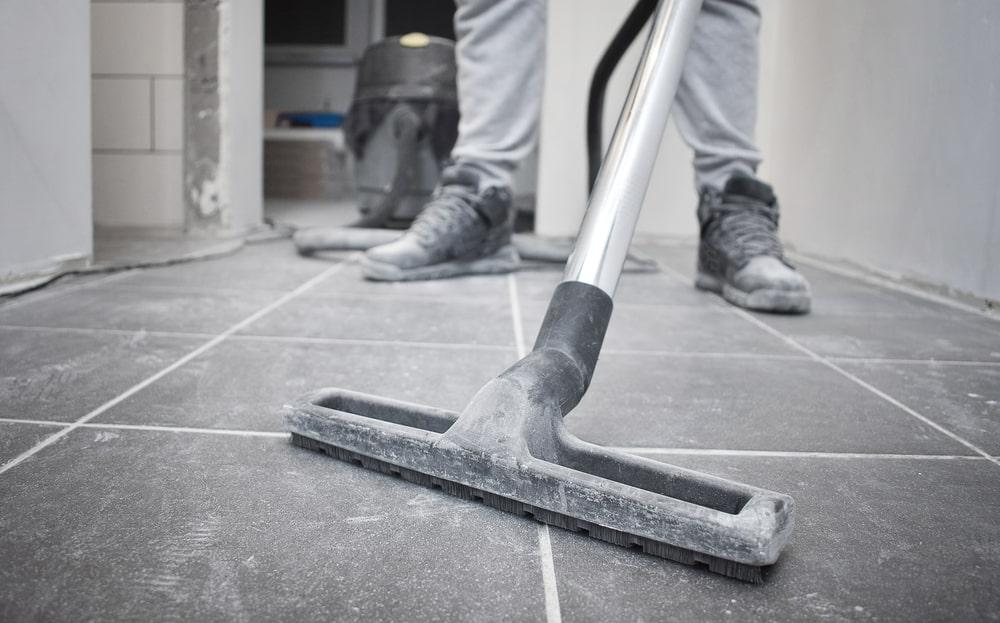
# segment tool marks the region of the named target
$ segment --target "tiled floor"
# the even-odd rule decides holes
[[[806,266],[815,291],[814,312],[805,318],[745,314],[689,287],[693,250],[689,245],[651,241],[643,250],[661,260],[663,272],[626,274],[592,390],[566,422],[584,439],[792,494],[798,504],[794,541],[760,587],[746,585],[530,522],[291,447],[281,431],[280,408],[288,400],[320,386],[340,386],[459,410],[481,384],[513,362],[532,339],[559,270],[416,284],[377,284],[361,281],[356,265],[339,258],[299,259],[287,241],[273,241],[212,261],[60,282],[0,307],[0,620],[549,620],[997,620],[1000,609],[1000,322]]]

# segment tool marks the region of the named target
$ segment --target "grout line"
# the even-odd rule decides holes
[[[601,349],[601,356],[607,355],[618,356],[647,356],[656,357],[725,359],[773,360],[786,361],[809,361],[808,357],[801,355],[788,355],[735,352],[733,353],[718,352],[650,350],[618,349]]]
[[[133,270],[123,270],[119,272],[114,272],[104,277],[85,282],[80,284],[70,285],[60,288],[55,284],[49,286],[51,289],[33,295],[29,292],[22,295],[18,298],[5,303],[0,302],[0,312],[4,312],[11,309],[15,309],[24,305],[50,299],[68,293],[118,280],[133,273]]]
[[[276,295],[286,293],[290,290],[278,288],[269,289],[265,288],[249,288],[245,289],[231,288],[216,288],[208,286],[196,286],[169,284],[128,283],[116,285],[115,290],[136,291],[154,291],[177,292],[183,294],[212,294],[238,296],[244,296],[248,294],[263,294]]]
[[[157,330],[78,327],[53,327],[30,325],[16,325],[0,324],[0,330],[19,330],[41,332],[66,333],[72,333],[90,335],[107,335],[146,336],[176,338],[198,338],[202,339],[215,337],[210,333],[162,331]]]
[[[522,358],[527,355],[527,351],[521,315],[521,308],[517,285],[514,274],[509,272],[508,277],[508,287],[512,316],[512,325],[518,358]]]
[[[310,299],[342,299],[357,298],[377,300],[382,299],[397,299],[419,301],[432,301],[480,302],[487,298],[503,298],[492,291],[477,294],[473,293],[425,293],[390,291],[381,292],[373,290],[356,290],[358,291],[314,292],[309,295]],[[666,308],[671,309],[706,309],[706,305],[701,303],[654,303],[632,302],[615,302],[616,308],[628,308],[657,310]],[[539,305],[547,304],[551,296],[551,291],[543,296],[529,296],[524,301],[529,305]],[[707,309],[718,310],[721,305],[714,301],[707,301]],[[664,281],[672,281],[669,277]]]
[[[439,342],[409,341],[371,339],[304,337],[242,334],[232,337],[236,340],[287,343],[296,343],[324,345],[389,346],[399,348],[413,347],[420,348],[428,348],[506,352],[511,351],[511,346],[506,345],[457,343]]]
[[[347,300],[352,299],[375,300],[397,300],[427,303],[432,302],[481,303],[485,299],[496,298],[497,302],[502,301],[503,297],[491,292],[480,295],[468,294],[419,294],[411,292],[389,292],[339,291],[337,292],[317,292],[310,294],[309,299],[314,300]]]
[[[934,429],[992,462],[1000,466],[1000,461],[974,444],[923,415],[888,394],[849,372],[832,361],[822,356],[742,309],[730,305],[726,308],[732,313],[744,319],[769,334],[781,340],[787,345],[795,349],[870,392]],[[677,278],[677,272],[668,266],[664,269]]]
[[[604,446],[608,450],[640,455],[705,456],[721,456],[783,458],[922,460],[965,460],[980,461],[987,460],[991,457],[976,455],[948,455],[881,453],[861,453],[814,451],[783,451],[694,448],[675,448],[619,446]],[[0,423],[23,424],[67,428],[71,427],[94,429],[131,430],[155,432],[163,432],[273,438],[287,438],[286,432],[175,426],[154,424],[146,425],[90,422],[79,424],[46,420],[13,418],[0,418]]]
[[[72,424],[69,422],[62,422],[46,420],[12,418],[11,418],[0,418],[0,423],[25,424],[39,425],[44,426],[67,427]]]
[[[867,390],[941,433],[1000,466],[1000,462],[982,449],[957,434],[938,424],[881,390],[870,384],[831,361],[830,361],[743,310],[733,307],[732,311],[763,330],[780,339],[790,346],[799,350],[805,354],[863,388]]]
[[[715,302],[697,303],[679,303],[675,302],[667,303],[653,303],[621,302],[617,301],[614,303],[615,309],[632,309],[648,311],[669,309],[670,310],[700,310],[708,312],[712,312],[721,311],[719,303]],[[542,302],[542,299],[536,299],[536,302]]]
[[[94,409],[59,431],[41,441],[0,467],[0,475],[10,470],[79,427],[118,404],[195,358],[216,346],[230,336],[268,314],[316,285],[345,266],[348,262],[342,262],[330,267],[308,280],[293,291],[286,294],[235,324],[158,372],[148,377],[117,396]]]
[[[649,311],[662,310],[666,309],[673,310],[685,310],[696,309],[708,311],[720,311],[721,304],[715,301],[695,302],[675,302],[647,303],[631,301],[616,301],[614,302],[615,309],[631,309]],[[529,304],[541,306],[548,303],[551,297],[551,291],[547,296],[529,297],[527,300]]]
[[[810,361],[814,359],[804,354],[798,355],[788,355],[744,352],[684,351],[617,349],[602,349],[601,355],[653,356],[658,357],[693,358],[747,359],[752,360],[805,361]],[[850,364],[875,364],[916,365],[952,367],[1000,367],[1000,361],[963,360],[943,359],[904,359],[836,356],[837,357],[826,357],[829,361]]]
[[[72,427],[78,428],[101,429],[133,430],[159,432],[206,434],[251,437],[266,437],[283,438],[289,435],[285,432],[203,428],[199,427],[183,427],[164,425],[144,425],[89,422],[75,425],[71,422],[57,422],[42,420],[38,420],[7,418],[0,418],[0,423],[10,423],[54,426],[67,428]]]
[[[867,309],[848,309],[842,308],[838,309],[834,303],[824,308],[824,312],[829,316],[835,318],[852,319],[856,319],[860,318],[869,319],[892,320],[897,319],[912,319],[916,320],[936,318],[940,318],[940,315],[931,315],[939,312],[932,312],[924,310],[900,310],[890,311]],[[948,319],[960,323],[964,324],[963,321],[954,316],[949,316]]]
[[[538,523],[537,532],[541,559],[543,584],[545,599],[546,623],[560,623],[562,619],[553,557],[552,552],[549,528],[546,523]]]
[[[249,334],[231,335],[230,340],[328,345],[380,346],[495,351],[509,351],[513,347],[503,345],[349,338],[338,338]],[[608,348],[601,351],[601,355],[624,356],[667,357],[682,359],[734,359],[790,361],[812,361],[811,357],[804,355],[787,355],[741,352],[683,351],[620,349]],[[87,334],[142,335],[171,338],[210,338],[215,336],[211,333],[158,330],[84,327],[67,327],[32,325],[16,325],[0,323],[0,330],[15,330]],[[838,356],[826,358],[835,363],[860,364],[914,365],[953,367],[1000,367],[1000,362],[996,361],[879,358]]]
[[[329,345],[386,346],[401,348],[407,347],[508,352],[513,348],[509,345],[456,343],[347,338],[336,338],[243,334],[229,336],[230,340],[243,341]],[[106,334],[115,335],[145,335],[157,337],[188,338],[212,338],[215,334],[207,333],[163,331],[159,330],[76,327],[53,327],[29,325],[16,325],[0,324],[0,330],[21,330],[41,332],[56,332],[98,335]]]
[[[893,453],[861,453],[839,452],[809,451],[781,451],[681,448],[627,447],[608,447],[609,450],[639,455],[714,456],[793,458],[867,459],[939,460],[989,460],[990,456],[970,455],[897,454]]]
[[[538,546],[545,598],[546,623],[561,623],[561,612],[548,524],[539,523],[537,530]],[[527,350],[521,316],[521,309],[515,273],[509,273],[507,279],[509,296],[512,315],[512,325],[517,353],[519,359],[526,356]]]
[[[1000,367],[1000,361],[955,360],[945,360],[929,359],[925,360],[917,359],[870,358],[862,357],[856,358],[839,356],[837,357],[825,357],[830,361],[839,363],[878,364],[911,365],[947,366],[966,367]]]
[[[336,291],[338,292],[314,292],[309,295],[309,299],[332,300],[342,300],[354,298],[369,300],[392,299],[399,299],[423,302],[481,302],[484,297],[471,295],[451,295],[386,292],[380,293],[366,292]],[[177,291],[195,293],[212,293],[240,295],[248,293],[283,293],[288,291],[280,288],[249,288],[245,289],[231,288],[216,288],[205,286],[166,284],[128,283],[117,286],[117,289]],[[492,297],[496,295],[491,293],[484,296]]]

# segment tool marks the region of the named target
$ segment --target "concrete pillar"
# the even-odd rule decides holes
[[[184,229],[189,235],[222,236],[241,235],[262,221],[262,167],[261,162],[263,111],[262,78],[263,63],[262,0],[185,0],[185,72]]]

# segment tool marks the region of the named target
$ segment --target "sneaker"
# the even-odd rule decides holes
[[[777,235],[779,212],[777,201],[772,189],[768,184],[750,177],[734,176],[728,180],[722,192],[705,188],[697,211],[701,229],[696,287],[721,294],[729,302],[740,307],[761,311],[791,313],[809,312],[811,297],[808,281],[784,258],[783,247]]]
[[[513,223],[512,197],[509,188],[495,187],[480,189],[478,175],[467,168],[452,166],[445,170],[432,198],[405,233],[396,241],[368,249],[360,263],[367,279],[386,281],[428,280],[471,274],[505,273],[517,269],[520,260],[511,242]]]

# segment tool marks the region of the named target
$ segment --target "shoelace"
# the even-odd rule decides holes
[[[476,225],[479,218],[471,206],[478,200],[478,195],[466,187],[459,185],[449,185],[440,188],[429,205],[420,213],[411,226],[410,230],[423,244],[433,244],[442,237],[455,231],[467,231]]]
[[[725,239],[728,238],[730,243],[724,246],[733,249],[738,249],[742,259],[765,255],[781,258],[784,252],[776,233],[777,225],[769,208],[748,203],[740,203],[736,205],[726,204],[717,207],[713,217],[716,222],[717,235]]]

